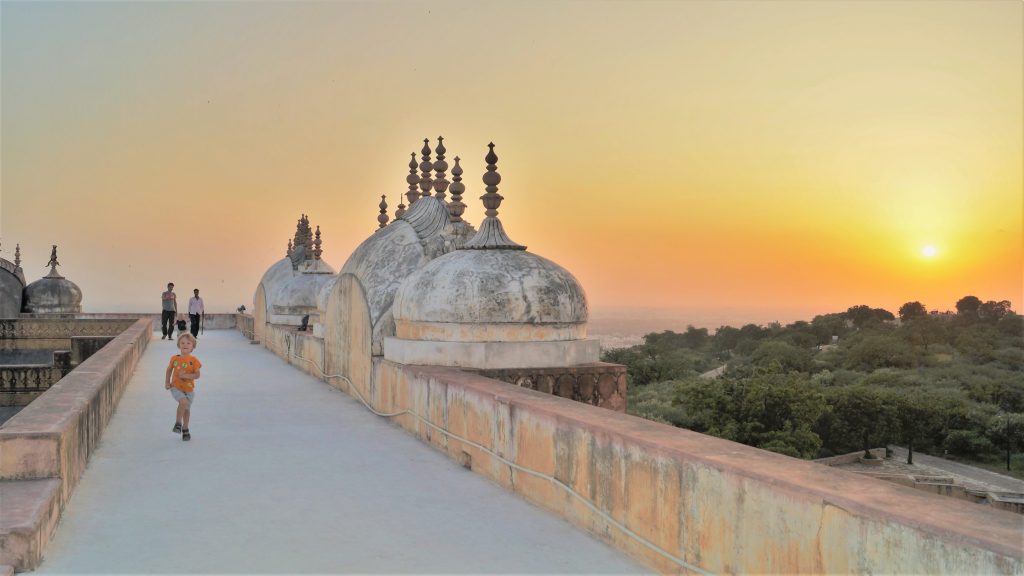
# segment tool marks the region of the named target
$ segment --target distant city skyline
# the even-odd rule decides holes
[[[485,148],[493,140],[502,179],[500,216],[511,238],[570,270],[582,282],[594,311],[622,307],[749,315],[752,322],[793,321],[862,304],[892,310],[915,299],[931,310],[949,310],[965,294],[1024,305],[1024,116],[1022,3],[992,2],[625,2],[471,3],[467,2],[121,3],[0,2],[0,257],[12,260],[18,243],[27,282],[45,276],[52,244],[59,245],[60,272],[82,287],[84,311],[156,311],[166,282],[175,282],[182,306],[197,287],[213,313],[248,306],[263,271],[282,257],[301,213],[322,229],[324,259],[336,269],[377,226],[379,196],[386,194],[391,218],[404,190],[409,154],[443,134],[448,158],[462,158],[467,222],[480,224]]]

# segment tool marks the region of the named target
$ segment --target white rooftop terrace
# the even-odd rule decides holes
[[[175,344],[153,337],[64,514],[37,574],[132,573],[637,573],[649,571],[619,552],[459,465],[399,428],[368,412],[353,398],[288,365],[265,348],[253,346],[237,331],[220,330],[203,333],[195,354],[204,363],[192,415],[190,443],[172,433],[175,404],[163,386],[164,371]]]

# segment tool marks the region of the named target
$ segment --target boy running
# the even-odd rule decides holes
[[[189,333],[182,333],[177,340],[177,345],[181,353],[171,357],[165,376],[165,388],[170,390],[173,398],[178,402],[175,422],[172,432],[181,433],[183,442],[190,440],[189,423],[191,405],[194,399],[194,392],[195,382],[200,376],[201,363],[197,358],[191,355],[197,344],[196,338]]]

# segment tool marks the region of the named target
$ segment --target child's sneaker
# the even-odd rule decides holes
[[[189,441],[191,438],[190,434],[188,429],[183,429],[182,432],[182,440],[185,441]]]
[[[175,423],[174,428],[173,426],[172,432],[178,434],[182,433],[182,427],[180,423]]]

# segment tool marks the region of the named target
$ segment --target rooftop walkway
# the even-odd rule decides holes
[[[72,498],[37,574],[202,573],[639,573],[647,570],[606,545],[458,465],[385,420],[371,414],[353,398],[297,370],[234,331],[220,330],[202,334],[196,354],[204,364],[192,416],[190,443],[172,433],[175,404],[163,386],[164,369],[175,345],[154,336]]]

